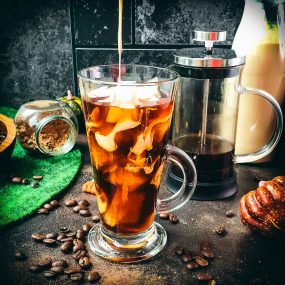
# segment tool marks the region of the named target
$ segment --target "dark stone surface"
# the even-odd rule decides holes
[[[117,45],[118,16],[118,0],[107,0],[109,1],[102,0],[98,1],[86,0],[74,0],[74,19],[75,41],[75,45]],[[123,44],[132,44],[132,15],[131,17],[132,9],[132,0],[124,0],[123,9]]]
[[[45,0],[41,1],[35,0],[28,1],[16,0],[11,1],[0,1],[0,103],[10,106],[18,107],[23,103],[32,100],[43,98],[54,98],[63,94],[69,85],[73,86],[73,71],[71,37],[71,29],[69,5],[69,1]]]
[[[236,1],[227,0],[219,1],[207,0],[193,1],[181,0],[177,1],[165,0],[136,0],[135,35],[135,43],[138,44],[193,44],[191,34],[195,29],[202,30],[224,30],[228,32],[227,41],[223,44],[231,44],[235,33],[241,19],[244,5],[244,1],[240,0]]]
[[[251,232],[241,224],[239,217],[239,200],[243,194],[257,187],[256,177],[266,179],[270,179],[277,175],[284,175],[285,168],[272,165],[255,166],[237,165],[236,167],[239,190],[236,196],[226,200],[206,202],[190,201],[182,208],[176,212],[180,221],[176,226],[167,221],[157,219],[167,229],[168,241],[164,250],[152,260],[136,265],[121,265],[108,262],[96,256],[88,249],[95,270],[100,272],[102,276],[101,284],[147,285],[200,284],[196,278],[197,272],[209,271],[218,284],[229,284],[233,285],[260,284],[280,285],[284,283],[283,271],[285,256],[284,236],[280,237],[265,237]],[[32,241],[31,234],[35,232],[43,233],[58,232],[61,227],[66,226],[73,230],[80,228],[86,222],[92,223],[91,218],[85,218],[73,213],[72,209],[65,207],[63,202],[65,198],[88,199],[91,204],[90,208],[94,214],[97,213],[95,196],[81,192],[82,183],[92,178],[92,169],[90,165],[87,143],[85,137],[81,134],[78,143],[83,153],[83,164],[80,172],[74,184],[58,197],[61,206],[47,216],[35,215],[4,230],[0,236],[0,268],[1,284],[5,285],[64,284],[74,284],[63,276],[58,277],[56,281],[49,282],[41,273],[36,274],[29,271],[29,266],[38,261],[43,257],[48,255],[55,260],[65,256],[58,247],[50,248]],[[173,249],[178,243],[197,254],[202,240],[208,240],[213,243],[216,256],[210,263],[209,267],[205,270],[201,269],[195,272],[188,271],[183,263],[174,253]],[[25,261],[16,261],[13,255],[15,250],[22,250],[29,258]],[[228,233],[223,237],[212,233],[216,226],[224,226]],[[226,212],[230,209],[236,214],[233,218],[226,218]],[[67,255],[67,259],[70,264],[76,264],[71,255]]]
[[[172,55],[173,50],[154,49],[150,50],[148,49],[140,50],[124,49],[122,56],[122,63],[130,63],[152,65],[165,67],[173,63],[174,59]],[[102,64],[111,64],[118,63],[118,54],[117,49],[76,49],[77,66],[77,70],[90,66]]]

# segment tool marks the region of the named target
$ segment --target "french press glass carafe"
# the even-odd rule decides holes
[[[174,54],[174,65],[170,67],[181,75],[181,93],[176,99],[172,134],[173,144],[188,153],[195,162],[198,176],[198,186],[193,198],[200,200],[209,200],[226,198],[236,193],[237,187],[234,169],[234,163],[255,161],[265,156],[273,150],[281,136],[283,125],[282,112],[277,102],[271,95],[264,91],[240,86],[240,75],[245,62],[245,57],[237,57],[233,49],[213,48],[213,43],[226,40],[226,32],[212,32],[194,31],[194,39],[205,43],[205,47],[198,47],[180,50]],[[275,130],[269,142],[256,152],[244,155],[235,155],[235,147],[236,129],[238,117],[239,98],[242,93],[248,93],[263,97],[272,105],[275,115]],[[180,174],[174,166],[169,168],[166,182],[170,188],[181,181]]]

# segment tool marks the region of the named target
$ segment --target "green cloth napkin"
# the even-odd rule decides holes
[[[0,183],[0,228],[13,222],[20,220],[34,212],[44,204],[51,200],[56,195],[68,187],[71,183],[79,170],[81,163],[81,154],[78,148],[75,148],[65,155],[52,157],[45,156],[41,157],[35,157],[27,154],[23,148],[16,142],[15,148],[13,152],[12,159],[13,169],[17,175],[23,178],[28,178],[31,182],[35,181],[31,178],[35,175],[43,176],[43,180],[39,181],[40,186],[37,188],[32,188],[31,185],[23,185],[13,184],[9,181]],[[0,113],[9,117],[14,118],[17,110],[5,107],[0,107]]]

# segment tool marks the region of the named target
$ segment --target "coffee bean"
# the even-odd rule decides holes
[[[40,271],[41,269],[41,267],[37,265],[31,265],[29,268],[30,271],[36,273]]]
[[[83,274],[79,272],[80,273],[74,273],[70,275],[70,279],[73,281],[78,281],[82,280],[83,276]]]
[[[38,242],[42,242],[43,240],[44,238],[45,240],[45,235],[43,234],[35,233],[34,232],[31,236],[34,241]]]
[[[15,251],[14,255],[16,259],[22,261],[27,259],[27,256],[21,251],[17,251],[19,250]]]
[[[82,230],[87,233],[88,232],[89,232],[92,227],[90,224],[87,223],[82,226]]]
[[[227,233],[225,228],[222,226],[220,226],[214,230],[215,233],[222,236],[226,235],[226,233]]]
[[[99,272],[96,271],[93,271],[89,272],[89,273],[87,277],[87,280],[90,282],[98,282],[96,281],[100,280],[101,276],[99,273]]]
[[[50,246],[51,245],[55,245],[56,243],[56,239],[49,238],[45,238],[43,241],[43,243]]]
[[[80,200],[79,202],[78,200],[78,205],[89,206],[89,202],[86,200]]]
[[[58,235],[57,240],[58,241],[62,241],[62,239],[66,238],[66,234],[64,233],[62,233]]]
[[[231,218],[234,216],[234,212],[232,210],[228,210],[226,213],[226,217]]]
[[[68,232],[70,233],[66,233],[66,237],[70,237],[74,238],[76,236],[76,232]]]
[[[211,251],[212,247],[212,244],[211,243],[207,241],[204,241],[200,243],[200,250],[206,250],[210,249]]]
[[[49,279],[51,279],[55,277],[56,276],[56,272],[49,270],[44,272],[44,276]]]
[[[91,216],[91,212],[87,209],[88,210],[81,210],[80,209],[79,214],[84,217],[88,217]]]
[[[13,177],[12,176],[11,182],[15,184],[21,184],[22,182],[22,178],[17,176]]]
[[[29,185],[30,183],[30,181],[26,178],[25,178],[20,182],[25,185]]]
[[[85,237],[85,233],[83,229],[78,229],[80,230],[77,230],[76,234],[76,238],[78,239],[82,239],[81,240]]]
[[[63,233],[67,233],[71,230],[67,227],[62,227],[61,229],[60,227],[60,231]]]
[[[193,256],[189,254],[184,254],[180,256],[182,257],[181,258],[184,263],[188,263],[189,262],[193,259]]]
[[[78,251],[73,255],[74,259],[79,260],[81,258],[86,256],[86,251],[84,250],[80,250]]]
[[[181,256],[184,252],[185,254],[185,251],[181,246],[177,246],[175,249],[175,253],[179,256]]]
[[[45,215],[49,214],[49,210],[48,210],[45,208],[42,208],[38,209],[37,213],[40,214],[44,214]]]
[[[101,222],[100,221],[100,216],[99,215],[95,215],[92,217],[92,221],[95,223]]]
[[[33,179],[38,180],[42,180],[43,176],[35,175],[34,174]]]
[[[48,210],[52,210],[54,207],[50,204],[45,204],[43,207]]]
[[[215,257],[215,256],[214,252],[210,249],[205,249],[201,250],[201,253],[204,257],[209,258],[211,259]]]
[[[73,252],[76,252],[80,250],[85,250],[86,247],[85,246],[81,240],[79,239],[75,239],[74,241],[73,239],[73,244],[74,244],[73,248]]]
[[[211,275],[209,273],[205,272],[203,273],[198,273],[197,275],[197,279],[200,281],[208,281],[212,279]]]
[[[62,260],[57,260],[52,262],[52,267],[56,267],[61,266],[66,268],[67,266],[68,268],[68,264],[66,260],[60,259]]]
[[[73,207],[77,205],[77,201],[73,199],[67,199],[69,200],[65,200],[65,205],[68,207]]]
[[[208,285],[216,285],[216,281],[212,279],[212,281],[211,279],[208,283]]]
[[[189,262],[186,264],[186,268],[190,270],[194,270],[198,268],[199,266],[197,262]]]
[[[51,267],[52,261],[52,259],[48,257],[45,257],[39,261],[38,265],[42,268],[47,268]]]
[[[40,184],[37,182],[32,182],[31,184],[31,188],[38,188]]]
[[[47,234],[46,234],[45,238],[48,239],[57,239],[58,235],[57,233],[49,233]]]
[[[74,238],[72,237],[67,237],[60,240],[60,241],[64,243],[70,241],[72,242]]]
[[[88,268],[91,264],[89,259],[86,255],[85,257],[81,257],[79,260],[79,265],[83,268]]]
[[[179,220],[176,214],[171,213],[169,216],[169,219],[172,224],[176,224],[180,221]]]
[[[62,266],[54,266],[53,268],[52,266],[50,270],[57,273],[63,273],[64,271],[64,267]]]
[[[159,218],[163,220],[168,220],[170,216],[169,213],[165,212],[161,212],[163,213],[159,213]]]
[[[78,273],[82,272],[82,268],[78,265],[73,265],[75,266],[71,266],[64,270],[64,273],[68,275],[76,273]]]
[[[78,205],[74,207],[73,206],[73,210],[75,213],[79,213],[80,210],[86,210],[88,209],[84,206],[82,205]]]
[[[73,245],[72,241],[68,241],[64,242],[60,247],[60,249],[63,253],[67,253],[70,252],[73,246]]]
[[[198,265],[202,267],[205,267],[209,265],[209,264],[207,260],[200,256],[195,256],[195,259]]]
[[[49,203],[54,207],[58,207],[59,206],[59,202],[57,200],[53,200]]]

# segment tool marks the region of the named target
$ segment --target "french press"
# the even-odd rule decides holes
[[[178,73],[181,77],[181,93],[176,97],[172,137],[173,144],[187,153],[193,160],[197,168],[198,182],[196,192],[191,199],[200,200],[212,200],[226,198],[236,193],[238,189],[234,167],[234,163],[242,163],[255,161],[269,154],[275,147],[281,136],[283,125],[282,113],[279,105],[275,99],[265,91],[246,87],[240,86],[240,79],[245,61],[245,56],[237,57],[234,50],[222,48],[213,48],[213,43],[227,40],[225,31],[214,32],[194,31],[194,40],[206,43],[204,47],[196,47],[177,51],[174,55],[174,64],[170,68]],[[238,117],[239,98],[241,94],[247,95],[252,94],[262,97],[272,105],[275,115],[275,129],[269,142],[256,152],[244,155],[235,155],[235,147],[236,129]],[[177,184],[182,183],[182,175],[175,166],[170,166],[166,180],[167,187],[177,189]]]

